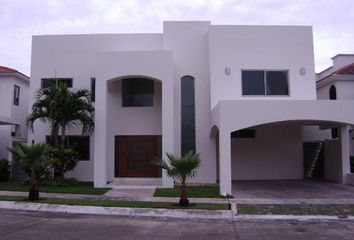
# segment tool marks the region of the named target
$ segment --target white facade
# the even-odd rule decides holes
[[[27,141],[27,130],[25,122],[28,112],[28,102],[29,82],[29,78],[13,69],[8,68],[0,66],[0,159],[6,159],[12,161],[9,152],[7,151],[7,147],[12,147],[13,142],[20,141]],[[19,93],[18,104],[15,104],[15,95],[14,91],[15,86],[19,87]]]
[[[70,175],[83,180],[94,181],[96,187],[100,187],[120,176],[117,167],[121,162],[122,147],[120,137],[160,136],[161,153],[172,153],[180,155],[182,138],[181,77],[190,76],[194,78],[195,122],[195,150],[201,154],[203,165],[196,178],[190,181],[201,183],[215,183],[220,181],[220,193],[231,193],[231,180],[251,179],[303,179],[302,150],[302,127],[309,125],[320,125],[325,128],[336,126],[345,128],[347,124],[354,124],[354,113],[341,106],[349,106],[353,102],[339,101],[333,103],[329,101],[316,101],[316,94],[312,32],[311,27],[291,26],[230,26],[212,25],[208,22],[164,22],[163,34],[103,34],[83,35],[33,36],[31,74],[31,96],[41,85],[41,78],[73,78],[73,88],[90,88],[90,78],[96,78],[95,131],[91,136],[89,161],[81,161],[78,166]],[[265,77],[271,70],[286,73],[288,94],[279,95],[259,95],[255,96],[243,94],[242,72],[251,70],[262,71]],[[126,107],[122,105],[123,83],[135,78],[146,78],[154,81],[153,105],[142,107]],[[34,134],[29,135],[29,141],[42,142],[49,133],[49,127],[37,121],[34,127]],[[231,139],[231,133],[246,128],[253,128],[257,132],[254,139]],[[162,186],[171,187],[173,182],[162,173]],[[71,129],[69,134],[75,135],[80,134],[80,129]]]

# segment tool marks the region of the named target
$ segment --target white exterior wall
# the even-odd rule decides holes
[[[28,114],[28,102],[29,82],[17,76],[17,72],[16,74],[0,75],[0,116],[8,118],[12,122],[19,124],[19,128],[18,137],[27,138],[27,129],[25,124],[25,120]],[[15,132],[15,125],[0,125],[0,159],[4,158],[11,161],[9,153],[5,147],[11,147],[13,139],[10,133]],[[19,105],[14,105],[14,85],[20,86],[20,98]]]
[[[7,76],[4,76],[0,78],[0,116],[11,118],[11,110],[13,102],[13,96],[10,95],[14,93],[8,89],[10,89],[14,88],[11,84],[11,77]],[[5,125],[0,125],[0,159],[8,159],[8,152],[5,147],[11,146],[11,126]]]
[[[31,77],[30,96],[30,108],[34,101],[34,92],[40,88],[42,78],[51,78],[55,77],[62,78],[73,78],[73,89],[83,88],[90,89],[90,79],[97,76],[96,59],[96,54],[99,52],[130,50],[152,50],[161,49],[162,43],[162,38],[161,34],[97,34],[93,35],[68,35],[46,36],[34,36],[32,40]],[[94,139],[94,133],[90,139],[90,161],[80,161],[78,165],[73,172],[68,173],[67,177],[75,177],[84,181],[93,181]],[[33,140],[37,143],[41,142],[45,142],[45,136],[50,134],[50,129],[48,124],[44,124],[37,120],[34,125],[34,134],[29,133],[29,143]],[[68,135],[81,135],[81,130],[77,128],[68,130]],[[96,94],[96,101],[102,96]],[[98,81],[96,78],[96,86]]]
[[[272,124],[263,126],[257,127],[251,129],[255,129],[255,138],[237,138],[231,139],[231,149],[232,180],[263,180],[286,179],[303,179],[303,158],[302,147],[301,130],[300,126]]]
[[[219,129],[219,147],[221,192],[228,193],[231,189],[231,179],[250,179],[254,177],[259,179],[302,178],[302,137],[300,125],[312,125],[324,120],[328,124],[346,123],[353,115],[346,110],[344,112],[337,106],[350,106],[351,102],[316,101],[312,31],[311,27],[283,26],[213,26],[206,22],[164,22],[163,34],[107,34],[85,35],[39,36],[33,37],[31,76],[31,97],[40,86],[41,78],[73,78],[73,88],[90,88],[90,78],[96,77],[96,104],[95,131],[91,138],[91,161],[81,161],[73,173],[67,174],[83,180],[95,181],[95,186],[103,186],[114,177],[114,135],[162,135],[163,147],[162,154],[168,152],[181,155],[181,78],[186,75],[194,76],[195,83],[196,151],[201,153],[203,165],[193,182],[206,183],[216,183],[216,140],[210,137],[210,131],[215,124]],[[241,70],[289,70],[289,96],[242,96]],[[155,107],[121,108],[121,79],[137,76],[148,77],[155,80]],[[269,123],[269,128],[257,127],[259,136],[252,145],[238,140],[230,142],[230,132],[244,128]],[[36,121],[34,135],[30,134],[29,141],[43,142],[49,133],[49,126]],[[263,165],[257,165],[256,160],[260,157],[259,152],[267,152],[268,156]],[[296,126],[276,126],[273,122],[296,121]],[[165,186],[173,186],[164,174],[162,179]],[[80,129],[71,129],[68,134],[80,135]],[[225,75],[225,68],[230,68],[231,74]],[[305,74],[301,76],[300,69],[305,69]],[[238,100],[257,100],[255,101],[236,101]],[[256,145],[258,151],[253,151]],[[33,104],[32,97],[29,105]],[[270,137],[275,141],[269,142]]]
[[[311,27],[263,26],[211,26],[209,35],[210,57],[211,89],[211,105],[212,109],[220,100],[273,100],[277,99],[282,100],[316,100],[314,63],[312,37],[312,31]],[[242,87],[241,70],[289,70],[289,96],[242,96]],[[225,74],[225,67],[229,67],[231,71],[230,75]],[[305,69],[305,75],[300,74],[301,67]]]
[[[154,105],[151,107],[122,107],[122,95],[121,86],[122,81],[118,80],[109,83],[108,87],[107,104],[108,102],[107,108],[109,109],[107,119],[107,126],[109,130],[107,133],[107,160],[108,179],[110,180],[114,179],[115,159],[114,151],[108,149],[114,149],[115,141],[115,136],[122,135],[162,135],[162,83],[154,80]]]
[[[163,49],[173,51],[174,67],[174,84],[175,128],[174,132],[175,138],[175,151],[179,156],[181,152],[181,78],[186,75],[192,75],[195,79],[195,102],[196,152],[199,152],[203,161],[203,165],[198,171],[196,178],[191,179],[192,182],[207,183],[215,183],[216,179],[215,140],[209,137],[211,127],[210,96],[209,54],[208,43],[208,33],[210,29],[210,22],[164,22]]]

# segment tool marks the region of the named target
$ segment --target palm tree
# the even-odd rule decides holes
[[[198,169],[202,164],[202,162],[199,153],[194,153],[193,151],[189,151],[182,157],[177,157],[172,154],[166,153],[168,160],[168,164],[166,161],[162,160],[158,162],[153,163],[166,170],[167,176],[171,177],[176,180],[180,181],[181,185],[180,201],[179,202],[180,206],[185,207],[189,207],[189,201],[187,195],[186,184],[186,180],[192,178],[196,175]]]
[[[36,100],[32,107],[32,112],[27,119],[27,124],[32,131],[33,131],[34,122],[38,119],[44,122],[50,121],[51,125],[51,134],[53,138],[54,146],[59,147],[62,154],[65,148],[65,141],[67,129],[73,126],[78,126],[82,127],[82,134],[91,133],[94,128],[94,108],[91,103],[91,95],[89,91],[85,89],[74,91],[69,90],[66,84],[60,84],[57,86],[53,86],[49,88],[45,88],[39,89],[36,95]],[[59,170],[58,168],[60,178],[64,179],[64,172],[65,158],[62,156]],[[60,144],[58,144],[58,135],[59,129],[61,132]]]
[[[29,191],[28,200],[34,201],[39,199],[38,182],[38,173],[42,167],[42,162],[48,158],[50,147],[45,144],[36,144],[29,146],[19,143],[13,148],[8,148],[8,150],[18,158],[21,162],[23,167],[25,171],[29,173]]]

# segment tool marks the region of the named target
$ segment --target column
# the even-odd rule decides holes
[[[232,182],[231,171],[232,173],[231,166],[231,143],[230,132],[224,130],[220,128],[219,135],[219,167],[220,189],[220,194],[223,195],[229,194],[232,195]]]
[[[96,91],[95,114],[95,119],[94,142],[94,187],[103,187],[107,184],[106,161],[106,127],[107,122],[106,118],[107,100],[107,88],[106,81],[101,79],[96,78]]]
[[[349,127],[348,125],[341,127],[340,127],[339,131],[340,147],[340,169],[340,182],[342,183],[346,183],[346,175],[351,172],[350,171],[350,146],[349,131]]]
[[[166,160],[166,153],[174,153],[174,103],[173,98],[174,100],[173,81],[172,77],[169,82],[166,78],[162,83],[162,158]],[[168,188],[174,188],[174,183],[173,179],[167,176],[165,170],[162,170],[162,186]]]

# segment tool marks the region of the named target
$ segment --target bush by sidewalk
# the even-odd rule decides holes
[[[0,181],[7,181],[9,179],[10,173],[10,166],[7,160],[3,159],[1,159],[0,162]]]

